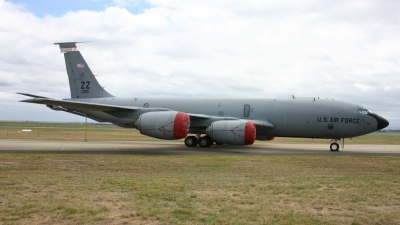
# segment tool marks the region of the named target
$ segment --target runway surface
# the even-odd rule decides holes
[[[292,144],[268,142],[257,142],[253,145],[249,146],[245,146],[215,145],[210,148],[202,148],[198,147],[190,148],[186,147],[183,142],[153,141],[90,141],[86,142],[82,141],[60,140],[41,140],[11,139],[2,139],[0,142],[0,153],[19,153],[52,154],[105,154],[150,155],[240,155],[244,156],[261,155],[316,156],[400,156],[400,145],[358,145],[354,144],[345,145],[345,149],[341,148],[339,152],[333,152],[329,151],[329,144]]]

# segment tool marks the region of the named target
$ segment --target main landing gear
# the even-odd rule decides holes
[[[189,136],[185,138],[184,142],[187,147],[193,147],[197,146],[198,142],[197,138],[194,136]]]
[[[213,143],[213,141],[210,136],[206,135],[207,136],[200,137],[200,135],[197,135],[197,137],[193,136],[190,136],[186,137],[184,142],[187,147],[193,147],[197,146],[197,143],[200,147],[205,148],[210,147]]]

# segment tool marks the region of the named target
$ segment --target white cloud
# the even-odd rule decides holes
[[[400,93],[398,82],[400,74],[400,30],[399,17],[400,3],[395,2],[367,1],[277,1],[273,2],[253,1],[149,1],[152,7],[136,15],[123,8],[125,3],[134,5],[135,1],[114,1],[119,7],[109,7],[102,12],[88,11],[70,12],[60,17],[47,16],[39,18],[15,5],[0,0],[0,13],[2,17],[0,24],[0,38],[3,48],[0,54],[0,83],[3,93],[21,91],[61,98],[70,96],[63,58],[54,42],[71,41],[92,41],[78,46],[94,73],[109,92],[122,97],[154,96],[225,97],[261,97],[316,96],[339,99],[363,104],[384,116],[393,117],[400,128],[400,118],[392,113],[399,110],[399,100],[393,96]],[[15,103],[15,97],[0,95],[3,102],[25,107],[22,103]],[[9,116],[2,113],[3,118]]]
[[[354,83],[353,85],[358,89],[365,92],[370,91],[376,90],[374,89],[376,88],[371,85],[366,84]]]

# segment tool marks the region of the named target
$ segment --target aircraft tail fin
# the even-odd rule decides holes
[[[64,55],[69,82],[71,94],[71,98],[91,98],[114,97],[109,93],[100,85],[81,54],[76,46],[76,42],[66,42],[64,43],[55,43],[55,45],[59,45],[60,49],[60,52],[64,54]]]

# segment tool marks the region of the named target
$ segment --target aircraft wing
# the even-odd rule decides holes
[[[129,110],[134,111],[139,110],[144,108],[140,107],[120,106],[113,105],[103,104],[94,103],[82,102],[63,100],[59,100],[47,98],[31,98],[33,99],[28,99],[20,101],[23,102],[41,104],[58,106],[67,108],[71,109],[86,110],[101,111],[105,112],[114,111],[124,111]]]
[[[73,101],[65,100],[58,100],[41,96],[24,93],[17,93],[20,94],[34,98],[23,100],[21,102],[33,103],[38,104],[42,104],[50,106],[57,106],[69,109],[81,110],[85,110],[100,111],[108,113],[112,115],[121,111],[137,111],[139,110],[144,112],[147,111],[169,111],[172,109],[162,108],[148,108],[128,106],[122,106],[105,104],[84,102]],[[215,121],[224,120],[241,120],[240,118],[230,117],[223,117],[213,116],[202,114],[198,114],[188,113],[192,121],[193,120],[197,120],[199,125],[203,125],[207,126]],[[255,124],[258,129],[272,129],[276,127],[269,122],[265,120],[248,120]]]
[[[258,127],[265,129],[272,129],[276,127],[271,123],[267,121],[263,120],[249,120],[252,122]]]
[[[188,115],[189,115],[191,119],[210,119],[213,117],[209,115],[199,114],[188,113]]]
[[[244,120],[239,118],[233,117],[221,117],[213,116],[202,114],[198,114],[188,113],[189,117],[190,115],[191,120],[204,121],[207,126],[212,122],[222,120]],[[267,130],[275,128],[275,126],[271,123],[266,120],[247,120],[253,122],[257,127],[258,129],[262,129]]]

